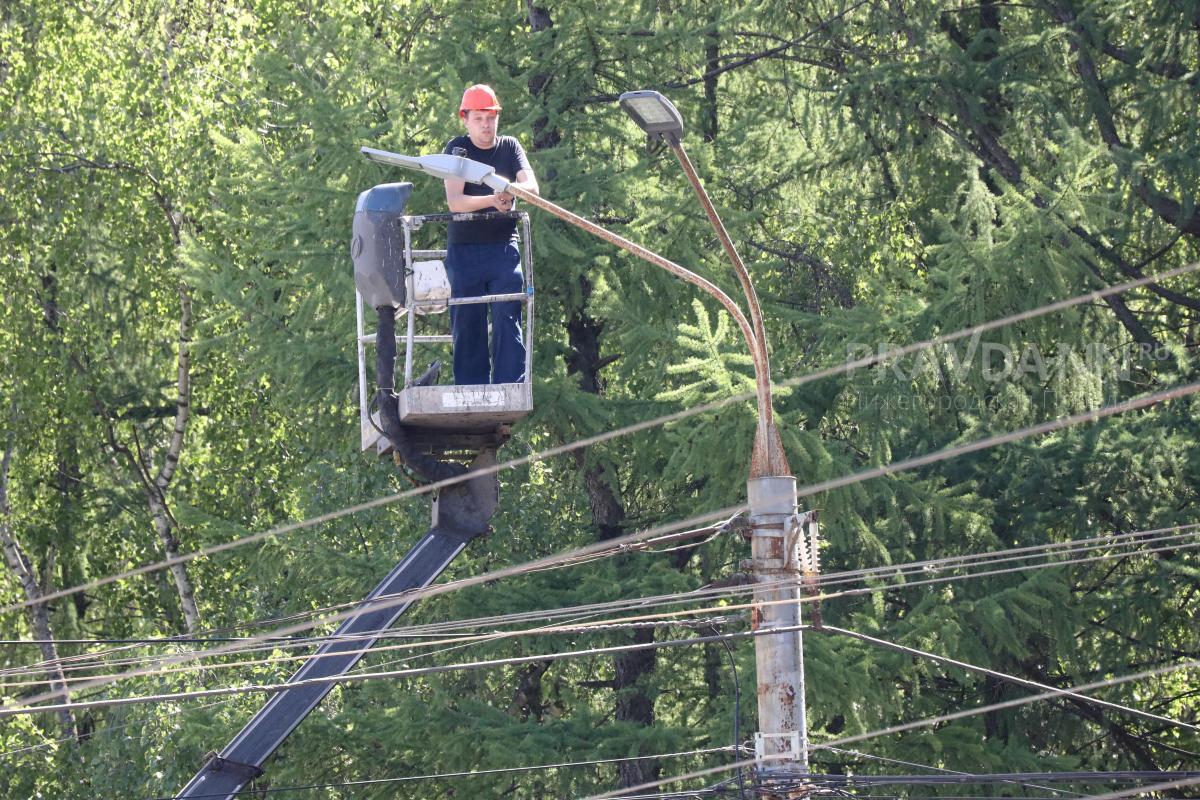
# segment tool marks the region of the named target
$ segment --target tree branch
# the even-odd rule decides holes
[[[1192,211],[1186,214],[1179,202],[1156,189],[1148,177],[1138,174],[1120,153],[1131,149],[1122,140],[1117,130],[1111,103],[1098,70],[1088,48],[1087,37],[1073,10],[1061,1],[1051,4],[1051,13],[1071,32],[1071,47],[1076,55],[1076,72],[1080,77],[1102,139],[1113,155],[1118,168],[1130,181],[1135,193],[1147,207],[1162,219],[1185,233],[1200,237],[1200,210],[1192,203]]]

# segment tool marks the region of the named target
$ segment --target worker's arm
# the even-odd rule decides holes
[[[454,213],[468,213],[501,209],[496,195],[487,195],[477,196],[465,194],[465,181],[458,179],[445,179],[445,186],[447,205],[450,211]]]
[[[540,195],[539,187],[535,176],[531,169],[522,169],[518,171],[516,179],[507,184],[511,187],[516,187],[535,195]],[[508,191],[496,193],[496,207],[502,211],[511,211],[517,197]]]
[[[539,185],[535,176],[531,169],[522,169],[517,172],[516,179],[509,184],[536,195],[540,195]]]

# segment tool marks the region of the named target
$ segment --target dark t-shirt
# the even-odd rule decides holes
[[[444,153],[463,157],[492,166],[497,174],[511,181],[516,179],[517,173],[522,169],[532,171],[523,148],[516,138],[509,136],[498,136],[495,145],[492,149],[480,149],[473,144],[468,136],[464,135],[450,140],[444,149]],[[516,221],[509,219],[466,222],[451,222],[448,227],[448,244],[506,243],[517,239]],[[486,196],[494,193],[490,187],[466,182],[463,193],[470,196]]]

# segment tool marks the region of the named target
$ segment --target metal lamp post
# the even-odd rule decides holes
[[[773,419],[769,365],[759,306],[750,278],[698,181],[694,182],[734,261],[750,304],[753,323],[720,287],[682,266],[510,182],[485,165],[461,157],[442,154],[412,157],[364,147],[360,151],[371,160],[422,172],[443,179],[459,179],[485,185],[497,192],[506,192],[694,284],[716,298],[737,323],[749,347],[755,365],[758,411],[758,422],[748,487],[751,522],[753,569],[757,582],[768,584],[754,593],[753,628],[765,632],[780,628],[787,632],[756,637],[760,731],[755,741],[759,757],[797,762],[803,772],[808,772],[802,661],[799,638],[797,547],[809,539],[800,533],[812,523],[796,516],[796,479],[789,474],[780,438]],[[665,136],[677,150],[682,127],[677,110],[663,99],[667,111],[643,110],[647,131]],[[685,170],[691,169],[684,153]]]
[[[754,358],[758,407],[758,428],[747,487],[750,507],[752,570],[757,585],[751,619],[756,631],[782,629],[789,632],[755,637],[759,731],[756,740],[756,756],[791,757],[803,772],[808,773],[806,711],[802,635],[800,631],[799,576],[802,565],[807,573],[816,573],[816,515],[797,515],[796,480],[790,473],[773,414],[768,346],[759,301],[751,277],[682,145],[683,125],[681,114],[667,98],[652,89],[623,93],[619,100],[621,107],[649,136],[665,141],[675,154],[733,266],[749,307],[754,337],[747,340]]]
[[[683,125],[679,111],[661,94],[650,89],[623,93],[619,99],[622,108],[649,135],[666,141],[680,162],[726,253],[731,261],[748,303],[754,336],[747,343],[754,359],[758,407],[758,429],[750,474],[751,478],[786,475],[790,472],[773,415],[769,355],[759,300],[748,271],[729,236],[682,145]]]

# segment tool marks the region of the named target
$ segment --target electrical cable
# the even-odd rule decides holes
[[[815,629],[810,625],[797,625],[769,629],[708,636],[532,655],[446,665],[338,675],[279,684],[262,684],[151,695],[80,701],[72,703],[44,705],[33,707],[11,706],[0,709],[0,717],[57,711],[69,708],[77,709],[128,705],[250,693],[273,693],[306,686],[351,683],[384,678],[398,678],[468,669],[483,669],[547,661],[623,653],[733,639],[746,639]],[[1200,661],[1191,661],[1137,674],[1066,689],[1059,689],[982,708],[956,712],[927,720],[908,723],[879,731],[839,739],[825,744],[837,745],[986,712],[994,708],[1003,708],[1053,697],[1070,696],[1084,691],[1196,666]],[[812,745],[811,751],[822,749],[823,745]]]
[[[1190,778],[1166,782],[1098,795],[1089,796],[1084,800],[1118,800],[1122,798],[1133,797],[1154,792],[1163,792],[1174,789],[1200,784],[1200,778]]]
[[[254,795],[316,789],[361,787],[456,778],[470,778],[533,771],[594,766],[645,760],[685,757],[723,752],[728,748],[720,747],[641,756],[623,757],[479,770],[359,780],[240,790],[235,795]],[[190,796],[195,798],[226,797],[228,792],[217,795],[199,794]],[[144,800],[174,800],[173,796],[148,798]]]
[[[279,629],[259,638],[287,635],[310,629],[319,624],[327,624],[340,621],[354,615],[364,608],[376,609],[389,608],[395,606],[524,573],[534,568],[552,563],[562,558],[563,553],[503,568],[479,575],[442,584],[436,584],[394,596],[386,601],[359,601],[353,610],[342,612],[328,619],[317,622],[306,622]],[[648,530],[627,535],[618,539],[592,544],[567,553],[568,556],[611,547],[614,542],[631,542],[650,538],[688,525],[730,517],[730,509],[699,515],[683,522],[670,523]],[[168,665],[194,659],[196,654],[180,654],[171,657],[165,661]],[[205,655],[219,655],[236,649],[235,645],[226,645],[207,651]],[[151,674],[152,671],[136,671],[128,676]],[[93,683],[79,688],[92,688],[102,683]],[[38,702],[35,698],[25,702]]]
[[[261,684],[139,696],[78,701],[69,703],[32,706],[12,705],[0,708],[0,718],[63,710],[68,707],[76,709],[117,706],[252,693],[276,693],[298,687],[359,682],[385,678],[398,678],[468,669],[482,669],[539,662],[626,653],[636,651],[720,641],[725,638],[734,639],[754,638],[806,630],[808,626],[799,625],[755,631],[750,631],[699,637],[565,651],[527,656],[519,656],[455,664],[362,673],[350,673],[275,684]]]
[[[925,764],[865,753],[855,750],[849,750],[833,747],[827,747],[826,749],[863,758],[913,767],[917,767],[950,774],[965,775],[970,773],[957,770],[952,770]],[[1083,797],[1082,793],[1029,783],[1020,783],[1019,785],[1053,792],[1057,795],[1066,794]]]
[[[689,531],[670,533],[655,537],[650,535],[657,531],[673,529],[674,525],[665,525],[640,534],[636,534],[605,542],[613,547],[613,553],[630,552],[640,547],[640,536],[651,536],[646,541],[649,546],[658,542],[675,541],[704,534],[721,526],[707,526]],[[307,611],[255,622],[253,626],[264,626],[299,619],[308,619],[315,615],[341,609],[354,609],[369,608],[384,601],[410,597],[410,592],[382,595],[369,601],[359,599]],[[269,636],[245,637],[234,640],[254,644],[259,642],[298,641],[291,637],[274,637]],[[308,637],[313,641],[345,640],[354,636],[332,636]],[[65,664],[77,659],[88,659],[89,655],[58,658],[55,663]],[[557,563],[566,563],[573,554],[569,551],[559,561],[547,562],[551,566]],[[245,624],[241,626],[214,629],[220,631],[244,629],[251,624]],[[320,620],[310,627],[334,622],[337,620]],[[115,648],[112,652],[128,652],[132,647]],[[177,637],[166,637],[162,641],[169,644]],[[540,571],[541,567],[527,570],[531,572]],[[369,638],[370,634],[361,634],[362,638]],[[602,550],[606,556],[612,554]],[[493,572],[493,577],[500,577]]]
[[[970,577],[980,577],[1094,561],[1150,553],[1166,549],[1175,551],[1198,547],[1198,543],[1191,545],[1176,545],[1166,548],[1160,548],[1081,559],[1023,566],[1011,569],[989,571],[966,576],[950,576],[900,584],[892,587],[874,586],[858,590],[847,590],[810,597],[800,598],[798,602],[814,602],[858,594],[872,593],[889,588],[906,588],[955,581]],[[645,615],[631,619],[660,619],[665,617],[722,611],[733,611],[782,602],[797,602],[784,600],[765,603],[747,603],[731,606],[716,606],[708,608],[678,611],[655,615]],[[168,670],[158,669],[139,672],[128,672],[108,677],[115,679],[164,674]],[[482,635],[480,639],[491,639],[524,634],[518,632],[491,633]],[[396,646],[382,646],[366,652],[379,652],[397,648]],[[748,593],[754,587],[737,587],[737,591]],[[631,605],[643,608],[648,603],[635,601]],[[214,668],[243,665],[244,664],[215,665]],[[575,612],[589,607],[577,607],[569,610]],[[29,686],[35,683],[46,684],[50,681],[28,682]],[[441,644],[440,642],[423,642],[422,645]],[[90,684],[85,684],[83,688],[90,688]],[[551,628],[547,632],[558,632]]]
[[[829,747],[825,749],[840,753],[847,753],[860,758],[867,758],[892,764],[901,764],[907,766],[918,766],[923,769],[941,772],[947,772],[951,775],[970,775],[970,773],[959,770],[951,770],[930,764],[921,764],[917,762],[910,762],[897,758],[890,758],[856,750],[843,750],[839,747]],[[1081,799],[1084,794],[1070,790],[1047,786],[1040,786],[1036,783],[1021,783],[1021,785],[1032,789],[1043,789],[1047,792],[1053,792],[1057,795],[1069,794]]]
[[[510,632],[505,631],[470,635],[464,635],[461,639],[426,641],[393,645],[369,645],[359,650],[339,650],[334,653],[320,653],[280,656],[262,659],[251,659],[234,662],[160,669],[146,674],[155,677],[184,673],[273,665],[331,657],[372,654],[401,650],[411,650],[422,647],[437,647],[450,644],[460,647],[529,635],[560,635],[576,633],[593,633],[651,627],[675,626],[680,627],[713,627],[731,621],[725,617],[696,620],[656,619],[638,617],[623,621],[619,620],[569,625],[545,626]],[[53,680],[40,679],[17,682],[0,682],[0,689],[15,689],[57,683],[57,679]],[[120,672],[103,675],[88,675],[77,678],[67,678],[65,682],[69,690],[74,691],[74,683],[104,678],[120,679],[128,673]],[[707,610],[720,611],[719,605]]]
[[[1200,725],[1193,724],[1103,700],[1084,696],[1070,690],[1059,690],[1049,685],[929,652],[837,627],[824,625],[812,629],[817,632],[847,636],[870,644],[910,655],[914,655],[936,662],[975,672],[994,678],[1026,687],[1054,691],[1062,691],[1063,696],[1083,701],[1146,719],[1200,732]]]
[[[0,756],[6,756],[18,752],[24,752],[48,746],[52,746],[56,742],[43,742],[43,744],[21,748],[17,751],[12,751],[5,753],[0,753]],[[218,702],[207,705],[218,705],[231,702],[237,698],[235,697],[224,700],[218,700]],[[185,711],[181,709],[167,712],[169,715],[180,714]],[[94,735],[102,734],[106,728],[100,728]],[[122,728],[126,727],[129,723],[125,723],[115,727]],[[66,741],[71,740],[71,738],[65,738],[58,741]],[[422,657],[420,656],[410,656],[409,660],[415,657]],[[458,648],[449,648],[453,650]],[[360,670],[365,668],[359,667]],[[201,707],[206,709],[206,706]]]
[[[75,741],[75,736],[69,736],[14,750],[0,753],[0,758],[7,756],[41,749],[61,743]],[[398,659],[377,664],[376,667],[384,666],[404,660],[411,661],[445,653],[462,648],[467,645],[458,645],[437,651],[409,656],[404,659]],[[137,724],[141,722],[128,722],[124,723],[98,727],[89,734],[89,739]],[[240,699],[235,696],[194,707],[198,709],[210,708],[235,702]],[[157,713],[157,717],[174,716],[194,709],[184,709],[180,708]],[[590,615],[576,615],[574,622],[586,618]],[[366,668],[361,665],[355,668],[356,673],[362,671]]]
[[[1128,675],[1077,685],[1064,690],[1057,690],[1009,700],[926,718],[816,744],[810,744],[810,752],[910,730],[938,725],[943,723],[1048,699],[1057,698],[1071,692],[1079,693],[1158,676],[1181,670],[1200,668],[1200,660],[1189,660],[1176,664],[1163,666]]]
[[[1145,780],[1164,775],[1186,775],[1190,777],[1099,796],[1086,796],[1084,800],[1110,800],[1190,785],[1200,784],[1200,777],[1192,777],[1194,772],[1127,771],[1123,772],[1067,772],[929,775],[876,776],[817,775],[805,773],[771,776],[768,792],[803,791],[807,797],[822,789],[837,791],[838,786],[849,786],[859,782],[865,785],[907,784],[912,785],[1021,783],[1026,780],[1052,781],[1058,779],[1087,782],[1131,780]],[[611,800],[621,795],[622,791],[638,791],[699,778],[720,771],[719,767],[695,771],[639,785],[629,789],[589,796],[586,800]],[[737,762],[744,765],[760,764],[767,760],[792,760],[790,753]]]
[[[1108,407],[1108,409],[1099,409],[1095,414],[1089,416],[1100,415],[1104,415],[1105,410],[1107,410],[1112,413],[1111,409],[1117,408],[1119,407]],[[38,699],[46,699],[46,697],[40,697],[26,700],[26,704],[37,702]],[[1139,401],[1134,401],[1134,403],[1143,404],[1147,404],[1148,398],[1140,398]],[[1170,390],[1170,392],[1163,392],[1163,396],[1166,393],[1174,393],[1181,390]],[[54,693],[50,693],[48,697],[53,697],[57,695]],[[48,706],[39,706],[43,710],[50,707]],[[1130,404],[1121,404],[1121,407],[1125,407]],[[1003,434],[1007,437],[1013,434]],[[1040,428],[1045,426],[1036,426]],[[12,706],[8,706],[8,708],[12,708]],[[441,584],[444,585],[451,585],[449,584]],[[913,462],[913,459],[909,460]]]
[[[1108,406],[951,447],[886,465],[831,479],[797,489],[798,498],[913,469],[1026,438],[1060,430],[1084,422],[1090,422],[1190,395],[1200,391],[1200,382],[1177,387]],[[402,598],[385,602],[378,599],[362,606],[379,609],[438,595],[489,580],[525,573],[570,557],[592,553],[618,543],[638,541],[674,528],[670,525],[584,547],[566,554],[545,558],[478,576],[443,584],[437,584],[408,593]],[[680,527],[729,516],[730,512],[738,513],[746,507],[739,506],[692,518],[676,525]],[[308,624],[275,631],[276,636],[314,627]],[[331,621],[348,617],[350,612],[333,617]]]
[[[644,783],[631,787],[599,794],[590,795],[582,800],[614,800],[628,793],[639,792],[646,789],[653,789],[673,783],[696,779],[719,773],[756,765],[762,761],[779,760],[784,760],[790,757],[785,755],[767,755],[760,759],[747,759],[733,762],[729,764],[698,770],[681,775]]]
[[[1020,559],[1054,550],[1067,554],[1129,543],[1136,539],[1142,544],[1188,538],[1188,533],[1166,536],[1160,534],[1178,531],[1190,531],[1200,527],[1200,522],[1122,534],[1110,534],[1083,539],[979,553],[832,573],[816,577],[821,586],[841,582],[840,578],[861,577],[877,574],[896,577],[914,571],[929,571],[935,567],[981,562],[986,559],[988,564]],[[451,630],[487,625],[492,626],[529,618],[529,611],[452,623],[438,623],[400,628],[380,634],[377,638],[402,638],[415,637],[439,631],[444,635]],[[272,644],[244,648],[239,653],[278,647],[303,647],[335,640],[344,641],[356,638],[372,638],[367,633],[355,636],[321,636],[266,639]],[[41,662],[26,667],[0,670],[0,676],[11,676],[26,673],[41,673],[50,662]],[[641,598],[629,602],[643,606],[648,601],[659,601],[675,597],[699,596],[696,590],[651,598]],[[87,665],[67,667],[71,659],[61,658],[54,662],[68,669],[88,668]],[[106,662],[111,666],[127,663],[144,663],[144,657],[122,662]],[[584,607],[560,609],[556,613],[570,612]],[[22,640],[30,645],[41,640]],[[612,609],[614,603],[598,604]],[[250,641],[247,636],[232,641]],[[161,639],[156,641],[167,643],[174,639]]]
[[[727,654],[731,669],[734,692],[733,735],[732,751],[736,754],[740,745],[740,733],[739,729],[740,717],[740,688],[735,659],[732,647],[727,639],[723,639],[721,642]],[[739,767],[737,771],[737,781],[740,800],[745,800],[744,770]]]
[[[1025,785],[1024,781],[1058,781],[1076,783],[1085,783],[1145,781],[1166,778],[1177,780],[1200,779],[1200,771],[1128,770],[1112,771],[1069,771],[1047,772],[919,774],[881,775],[855,775],[798,773],[794,776],[796,781],[819,786],[843,786],[860,785],[864,786],[911,785],[960,785],[1010,783]]]
[[[904,574],[905,570],[929,565],[937,562],[925,561],[886,567],[844,572],[820,577],[816,580],[824,586],[833,583],[836,577],[850,575],[860,575],[879,569],[886,569],[890,574],[897,575]],[[237,652],[242,653],[260,650],[272,650],[278,647],[300,647],[332,640],[334,637],[307,637],[303,639],[293,639],[271,640],[277,643],[260,647],[247,647]],[[36,674],[43,674],[48,665],[46,661],[23,668],[16,668],[0,671],[0,676],[7,677]],[[379,638],[404,638],[421,635],[414,630],[410,633],[410,629],[397,629],[381,635]],[[1140,532],[1136,534],[1124,534],[1113,537],[1095,537],[1091,540],[1076,540],[1081,544],[1088,541],[1096,541],[1113,542],[1141,535],[1148,532]],[[1063,549],[1070,543],[1053,543],[1039,548],[1014,548],[1009,551],[995,551],[994,556],[1005,552],[1022,551],[1027,553],[1035,550],[1048,548]],[[102,662],[109,668],[129,664],[145,664],[147,659],[140,658],[117,662]],[[86,663],[68,666],[62,660],[64,672],[96,668]],[[1167,540],[1181,537],[1160,537],[1156,539],[1142,539],[1142,545],[1151,541]],[[7,685],[13,686],[30,685],[35,682],[0,684],[0,687]],[[498,624],[501,618],[493,617],[485,620],[493,625]],[[1064,549],[1069,553],[1089,549],[1085,547]],[[1178,530],[1195,526],[1180,526],[1176,528],[1161,530]],[[953,557],[953,560],[961,562],[966,557]],[[995,563],[1001,560],[1011,559],[992,559],[987,563]],[[336,637],[341,640],[352,639],[357,637]],[[684,597],[689,593],[677,593],[677,597]],[[975,554],[976,559],[990,554]],[[261,661],[248,663],[266,663]]]
[[[965,576],[950,576],[898,585],[890,588],[906,588],[958,580],[970,577],[978,577],[1059,566],[1075,563],[1113,558],[1121,558],[1154,551],[1140,550],[1130,553],[1122,553],[1070,561],[1028,565],[1006,570],[996,570]],[[765,604],[751,602],[730,606],[716,606],[707,608],[682,610],[651,615],[642,615],[617,621],[623,623],[641,620],[662,620],[668,617],[686,616],[709,612],[745,610]],[[873,593],[890,587],[873,586],[866,589],[828,593],[817,596],[800,598],[798,602],[811,602],[858,594]],[[519,635],[525,635],[525,630],[514,632],[489,632],[478,637],[483,640]],[[145,670],[141,675],[160,675],[169,671],[164,669]],[[383,646],[374,648],[371,652],[379,652],[394,649],[398,646]],[[138,676],[128,672],[108,677],[119,679]],[[536,629],[534,632],[556,632],[552,626]],[[590,608],[586,606],[563,610],[572,613]],[[1200,544],[1167,548],[1176,551],[1200,545]],[[650,604],[635,601],[634,606],[643,607]],[[422,642],[421,645],[442,644],[441,642]],[[751,587],[737,587],[742,591],[746,591]],[[221,668],[227,665],[213,665],[213,668]],[[38,681],[33,683],[45,684],[49,681]],[[247,662],[227,666],[242,666]],[[774,601],[774,603],[791,601]]]
[[[633,433],[663,425],[753,398],[755,393],[742,393],[730,397],[549,448],[470,473],[328,512],[314,517],[282,525],[232,541],[212,546],[45,594],[36,599],[0,606],[1,615],[183,563],[338,519],[367,510],[391,504],[410,497],[433,492],[469,479],[540,461]],[[857,359],[781,382],[780,386],[793,387],[887,361],[994,329],[1100,299],[1151,283],[1200,270],[1200,262],[1191,264],[1045,305],[926,340]]]
[[[686,616],[709,612],[746,610],[759,606],[791,601],[773,601],[766,603],[746,603],[730,606],[715,606],[698,609],[691,609],[627,618],[611,623],[605,620],[591,627],[598,631],[607,627],[637,626],[641,621],[664,621],[668,617]],[[137,675],[127,672],[104,676],[93,675],[81,680],[120,679],[144,675],[157,676],[183,671],[201,671],[248,666],[321,657],[320,655],[295,656],[184,668],[180,670],[168,669],[149,670]],[[480,641],[490,641],[533,633],[552,634],[591,630],[585,626],[567,627],[547,626],[529,631],[519,631],[481,634],[468,641],[457,640],[463,646]],[[949,577],[922,582],[912,582],[889,587],[874,586],[864,590],[853,590],[801,599],[795,602],[809,602],[854,594],[880,591],[885,588],[897,589],[955,580],[959,577]],[[1086,561],[1125,557],[1151,551],[1137,551],[1090,559],[1080,559],[1073,562],[1052,562],[1045,564],[1020,567],[1013,570],[998,570],[978,576],[1058,566]],[[379,646],[358,651],[363,654],[384,652],[397,649],[410,649],[417,646],[431,646],[443,644],[447,642],[422,642],[416,645]],[[47,679],[7,685],[14,686],[47,685],[53,683]],[[1179,550],[1186,549],[1179,545],[1166,549]],[[73,691],[77,687],[73,684],[67,687]],[[1187,547],[1200,547],[1199,543]],[[668,624],[685,624],[676,622]],[[970,575],[961,577],[977,577]]]

